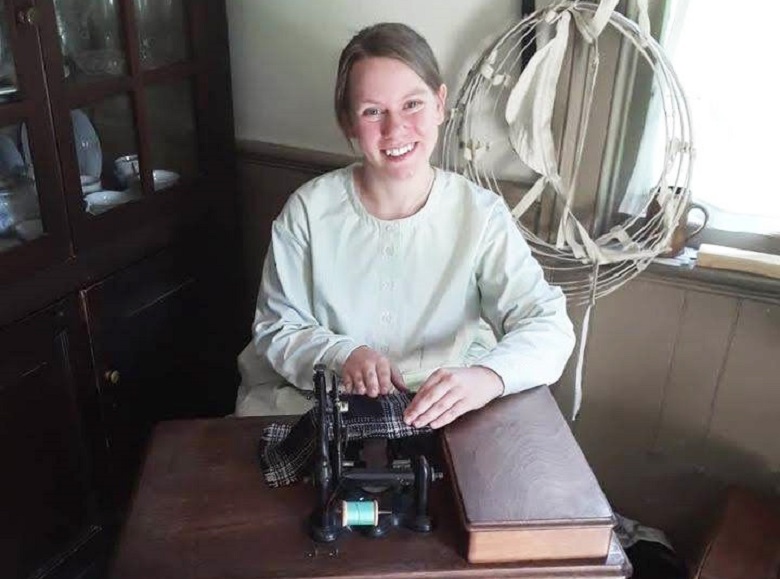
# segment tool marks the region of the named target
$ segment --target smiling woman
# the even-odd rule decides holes
[[[345,135],[358,143],[363,155],[361,162],[312,180],[294,193],[274,223],[255,314],[253,340],[239,357],[243,380],[238,394],[236,414],[294,414],[308,409],[314,364],[323,364],[339,376],[344,392],[375,397],[407,389],[418,391],[403,417],[408,425],[439,427],[501,395],[557,381],[575,343],[562,292],[547,284],[501,197],[456,174],[432,168],[430,161],[444,117],[446,91],[429,45],[415,32],[403,24],[378,24],[360,31],[344,49],[339,65],[335,94],[336,116]]]

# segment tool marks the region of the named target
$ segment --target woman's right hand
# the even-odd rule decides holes
[[[360,346],[351,353],[344,364],[342,370],[341,379],[343,387],[345,393],[352,394],[368,395],[370,397],[392,393],[395,389],[406,390],[405,384],[402,375],[389,359],[367,346]]]

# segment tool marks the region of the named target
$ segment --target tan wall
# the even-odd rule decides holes
[[[585,362],[583,409],[572,427],[608,497],[620,513],[670,532],[682,550],[691,551],[727,484],[740,484],[768,493],[780,493],[780,298],[748,298],[716,286],[694,288],[671,277],[642,275],[624,288],[598,302],[592,320]],[[573,363],[555,393],[567,416],[571,405]],[[574,311],[574,318],[582,319],[582,311]]]
[[[780,490],[780,296],[741,297],[740,291],[702,283],[696,285],[667,276],[644,274],[626,287],[598,302],[592,317],[585,363],[583,408],[572,427],[614,508],[620,513],[670,533],[681,551],[692,552],[706,520],[727,483],[739,483],[772,494]],[[261,154],[244,155],[240,164],[248,292],[254,299],[272,220],[291,191],[316,174],[347,160],[337,157],[302,155],[285,149],[260,147]],[[554,392],[565,415],[570,415],[574,360]],[[247,303],[247,326],[251,317],[252,305]],[[578,324],[583,311],[571,312]]]

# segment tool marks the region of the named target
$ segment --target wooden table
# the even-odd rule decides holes
[[[436,482],[432,490],[431,509],[437,528],[426,536],[398,528],[381,540],[348,533],[333,546],[316,546],[307,536],[303,521],[314,505],[314,488],[305,484],[270,490],[263,482],[256,455],[260,433],[269,420],[261,418],[224,418],[161,423],[154,432],[133,504],[120,541],[112,572],[113,579],[164,579],[353,578],[502,578],[511,577],[541,579],[625,577],[626,557],[616,543],[606,560],[473,565],[466,563],[460,549],[461,532],[447,482]]]

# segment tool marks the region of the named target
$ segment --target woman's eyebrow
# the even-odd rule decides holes
[[[404,95],[403,100],[407,100],[411,98],[417,97],[421,97],[426,95],[427,93],[428,92],[422,89],[416,89],[405,96]]]
[[[383,103],[370,97],[358,97],[355,101],[355,105],[360,106],[379,106]],[[422,97],[426,95],[427,91],[420,89],[416,89],[400,98],[405,101],[411,98]]]

